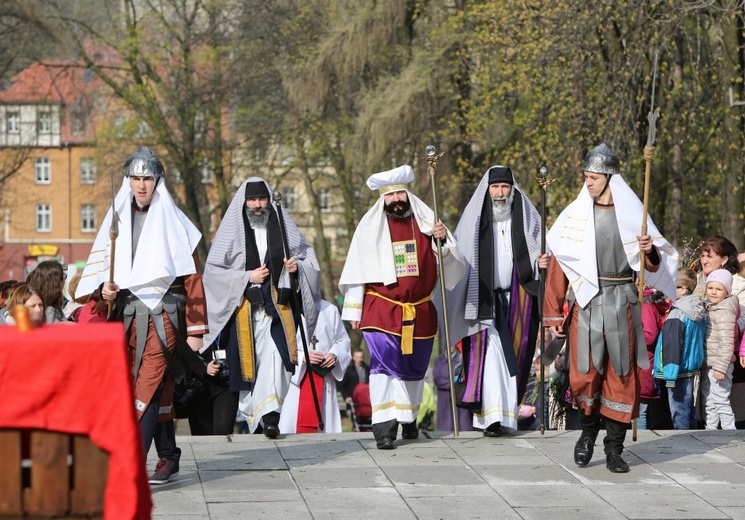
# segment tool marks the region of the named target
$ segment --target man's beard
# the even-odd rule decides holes
[[[503,222],[509,220],[511,217],[512,203],[514,199],[514,190],[511,190],[510,195],[506,197],[492,197],[492,214],[494,222]],[[494,200],[503,200],[503,204],[495,204]]]
[[[249,223],[253,228],[260,227],[265,228],[267,225],[269,217],[269,213],[266,208],[250,208],[246,207],[246,212]]]
[[[387,213],[395,217],[402,217],[406,215],[410,209],[411,206],[408,200],[402,201],[395,201],[389,204],[384,204],[384,208]]]

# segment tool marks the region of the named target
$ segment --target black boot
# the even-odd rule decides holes
[[[417,439],[419,435],[419,431],[415,422],[409,423],[402,423],[402,439],[411,440]]]
[[[583,415],[580,420],[583,430],[581,435],[574,448],[574,462],[579,466],[584,466],[588,465],[592,458],[594,451],[594,446],[599,432],[600,424],[600,420],[599,416],[595,414]]]
[[[483,432],[484,437],[501,437],[501,422],[496,422],[489,425]]]
[[[275,439],[279,436],[280,432],[278,424],[279,424],[280,414],[277,412],[269,412],[262,417],[263,428],[263,432],[266,437],[271,439]]]
[[[382,423],[377,423],[373,424],[373,432],[376,442],[376,447],[379,449],[384,449],[386,450],[395,449],[393,442],[396,438],[397,434],[398,424],[397,420],[393,419]]]
[[[606,455],[606,466],[608,470],[614,473],[626,473],[630,471],[629,465],[624,461],[620,454],[611,453]]]
[[[604,440],[605,451],[606,455],[606,465],[609,471],[616,473],[625,473],[630,471],[629,465],[625,462],[621,456],[624,448],[624,443],[629,424],[606,418],[605,422],[607,435]]]
[[[574,462],[579,466],[587,466],[591,460],[594,452],[594,446],[597,433],[593,436],[584,431],[583,431],[579,439],[575,445],[574,452]]]

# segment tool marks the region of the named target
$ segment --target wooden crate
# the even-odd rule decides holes
[[[37,430],[1,429],[0,434],[0,517],[51,518],[103,518],[103,499],[108,471],[108,455],[92,443],[87,436]]]

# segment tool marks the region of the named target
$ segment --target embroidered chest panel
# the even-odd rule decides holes
[[[419,264],[415,240],[407,240],[392,243],[396,273],[397,277],[419,276]]]

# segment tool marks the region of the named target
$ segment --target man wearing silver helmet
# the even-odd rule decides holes
[[[510,167],[498,165],[492,167],[485,173],[463,213],[455,232],[456,241],[466,261],[466,275],[447,296],[452,318],[449,330],[452,344],[462,340],[463,362],[465,387],[460,406],[473,411],[473,426],[482,430],[485,437],[499,437],[502,428],[514,432],[517,428],[518,406],[525,392],[532,362],[539,325],[537,304],[539,268],[548,266],[548,260],[540,256],[541,216],[516,181]]]
[[[582,433],[574,448],[574,461],[579,466],[586,466],[591,460],[603,417],[606,431],[604,442],[607,468],[612,472],[624,473],[630,470],[621,456],[627,430],[632,419],[638,416],[640,400],[639,368],[647,369],[649,365],[642,327],[641,310],[635,278],[641,266],[640,251],[645,251],[645,281],[675,300],[677,253],[661,235],[649,217],[647,223],[649,234],[639,237],[643,205],[623,180],[617,155],[604,143],[586,154],[583,166],[585,184],[577,198],[559,216],[546,237],[552,254],[544,302],[544,324],[559,336],[569,335],[569,375],[572,394],[581,411]],[[565,299],[569,305],[568,316],[563,324],[562,309]]]
[[[202,234],[176,206],[165,186],[164,168],[160,160],[147,148],[142,148],[125,161],[123,185],[114,199],[114,207],[120,220],[116,249],[113,287],[109,282],[111,244],[109,236],[113,215],[110,209],[99,231],[77,290],[83,296],[101,286],[104,300],[115,301],[112,319],[124,322],[126,338],[133,367],[135,404],[145,455],[154,439],[159,459],[155,471],[149,478],[150,484],[164,484],[178,476],[180,449],[176,446],[173,419],[175,412],[172,403],[175,381],[193,373],[203,374],[205,366],[194,352],[202,346],[202,335],[208,331],[204,292],[196,249]],[[217,373],[218,366],[212,365],[206,368],[209,373]]]

